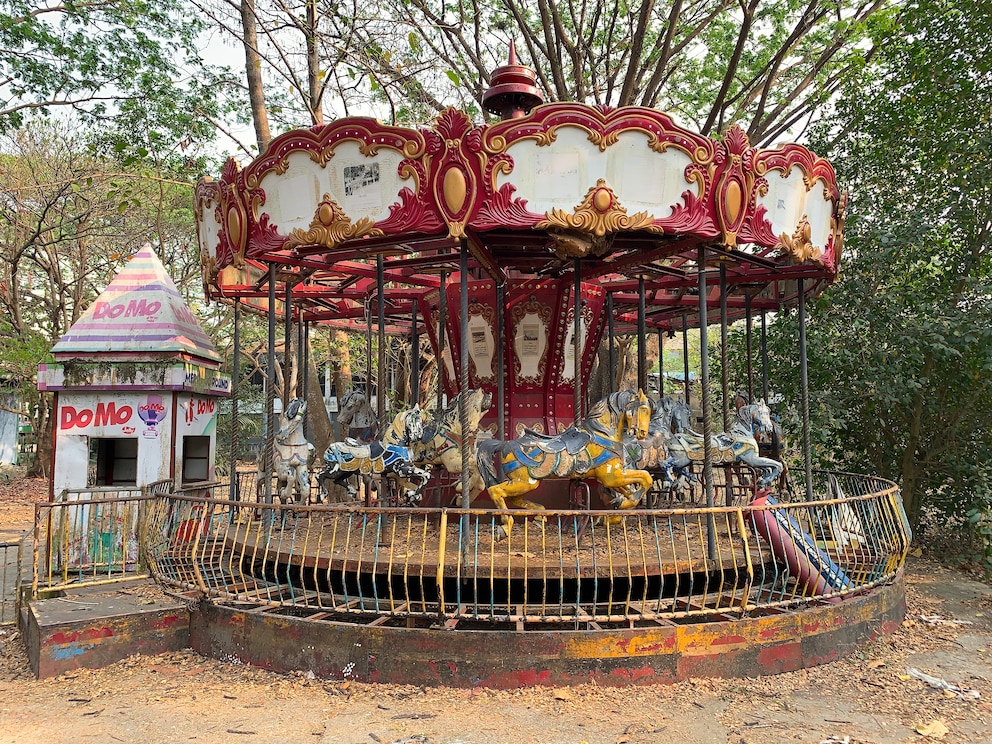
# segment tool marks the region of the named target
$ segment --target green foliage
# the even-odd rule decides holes
[[[927,528],[948,523],[967,524],[968,515],[987,512],[992,499],[992,189],[987,175],[992,169],[992,60],[987,53],[987,41],[992,35],[992,3],[925,0],[873,18],[869,26],[878,47],[861,83],[848,85],[837,102],[836,115],[817,129],[814,148],[836,164],[839,181],[850,189],[846,250],[840,281],[811,305],[807,330],[814,460],[821,465],[875,473],[899,481],[913,526]],[[798,360],[796,315],[778,316],[770,329],[772,379],[790,404],[791,436],[798,436]],[[735,378],[740,380],[743,342],[735,338]]]

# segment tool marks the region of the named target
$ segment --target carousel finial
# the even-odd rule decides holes
[[[504,120],[523,117],[534,107],[543,103],[544,98],[536,84],[536,72],[526,66],[519,63],[513,41],[511,39],[507,64],[494,70],[491,76],[490,86],[483,95],[482,100],[483,107],[489,112],[499,116]]]

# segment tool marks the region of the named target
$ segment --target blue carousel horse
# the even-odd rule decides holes
[[[658,400],[650,399],[652,411],[648,429],[648,436],[641,440],[630,437],[624,438],[629,460],[638,468],[651,473],[654,478],[653,490],[660,491],[673,485],[672,468],[667,464],[669,444],[675,435],[690,431],[691,409],[681,396],[666,396]],[[677,482],[681,483],[685,479],[680,477]]]
[[[325,468],[317,476],[322,494],[327,495],[327,482],[345,486],[350,499],[358,498],[358,490],[353,481],[353,476],[390,475],[399,483],[404,501],[409,505],[419,505],[423,490],[430,477],[430,472],[415,465],[410,445],[423,436],[423,421],[421,409],[417,406],[395,416],[387,434],[389,440],[397,443],[379,442],[365,443],[350,438],[342,442],[334,442],[327,449],[324,455]]]
[[[782,471],[782,464],[778,461],[760,456],[755,434],[765,434],[772,431],[772,423],[768,407],[762,399],[756,403],[740,406],[727,432],[711,436],[711,451],[714,464],[727,464],[740,461],[762,472],[758,485],[766,488],[778,478]],[[674,435],[668,446],[669,454],[663,465],[666,469],[680,471],[692,462],[704,460],[704,440],[701,435],[691,432]]]
[[[537,488],[542,479],[554,477],[577,479],[594,478],[616,494],[612,504],[619,509],[634,509],[654,479],[644,470],[627,467],[624,439],[625,433],[640,439],[647,437],[651,410],[649,399],[643,392],[623,391],[611,395],[595,404],[582,422],[556,435],[548,436],[527,430],[522,437],[510,441],[486,440],[478,444],[478,466],[487,487],[489,495],[498,508],[506,510],[508,503],[517,508],[544,509],[540,505],[525,499],[524,495]],[[511,516],[503,514],[501,532],[508,537],[514,523]],[[494,456],[500,456],[504,480],[499,480],[493,460]]]
[[[461,449],[462,433],[460,406],[463,395],[458,393],[432,424],[426,426],[423,435],[410,443],[415,464],[422,466],[441,465],[449,474],[460,475],[462,471]],[[466,430],[469,441],[473,442],[483,416],[491,407],[492,395],[480,389],[472,389],[464,395],[467,413],[467,425]],[[485,486],[477,468],[474,450],[468,462],[470,500],[474,500]],[[402,444],[398,432],[391,428],[383,437],[383,444]],[[461,480],[455,483],[455,493],[461,493]]]

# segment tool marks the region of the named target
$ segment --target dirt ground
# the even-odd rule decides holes
[[[190,651],[152,657],[135,656],[103,670],[79,670],[51,680],[33,680],[18,632],[11,627],[0,628],[0,742],[199,742],[282,742],[326,744],[525,744],[635,744],[672,741],[695,743],[764,744],[788,741],[821,743],[992,742],[992,589],[958,570],[944,568],[921,557],[913,557],[907,567],[907,619],[896,633],[843,660],[813,669],[756,679],[700,680],[667,686],[607,688],[594,685],[502,691],[440,689],[321,680],[303,675],[283,675],[201,657]],[[0,531],[30,525],[33,501],[44,498],[44,484],[24,480],[0,486]],[[930,675],[932,687],[919,675]]]

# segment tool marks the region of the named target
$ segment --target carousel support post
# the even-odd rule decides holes
[[[769,376],[768,361],[767,334],[766,313],[763,308],[761,315],[761,329],[760,336],[761,356],[762,378],[762,395],[763,399],[767,404],[769,396]]]
[[[376,258],[377,292],[377,339],[378,343],[376,372],[377,388],[377,417],[381,427],[385,421],[385,411],[387,383],[386,378],[386,354],[384,284],[384,263],[383,258],[380,253]]]
[[[272,482],[275,448],[275,422],[274,417],[275,381],[274,377],[275,365],[275,346],[276,324],[275,312],[276,300],[276,273],[275,264],[270,264],[268,271],[268,326],[266,376],[266,411],[265,452],[263,460],[263,472],[264,482],[263,499],[265,504],[273,504]],[[272,514],[271,510],[264,510],[263,515],[263,524],[271,524]]]
[[[664,397],[665,393],[664,376],[664,332],[663,328],[659,326],[657,331],[659,350],[659,359],[658,363],[659,367],[659,397]]]
[[[497,439],[505,441],[505,353],[504,349],[505,341],[504,331],[505,315],[505,283],[499,283],[496,287],[496,335],[497,397]],[[498,474],[502,480],[502,463],[501,458],[497,458],[497,468]]]
[[[746,371],[747,381],[748,403],[753,402],[754,395],[753,388],[753,374],[752,359],[753,355],[752,346],[752,295],[749,289],[745,293],[745,305],[746,327],[745,342],[746,340]]]
[[[606,301],[607,307],[608,329],[608,350],[609,372],[609,394],[616,392],[617,385],[616,376],[616,360],[615,337],[613,298],[612,292],[607,292]]]
[[[372,386],[372,349],[373,325],[371,307],[371,296],[366,301],[366,320],[367,324],[365,364],[366,371],[365,374],[365,386],[366,400],[371,404]]]
[[[580,424],[582,417],[582,396],[580,374],[581,348],[581,289],[580,258],[574,258],[573,316],[573,404],[574,408],[573,415],[576,427]]]
[[[304,310],[301,306],[297,313],[297,361],[299,372],[300,389],[299,390],[299,397],[305,400],[307,399],[308,367],[307,329],[309,321],[305,321]]]
[[[682,314],[682,321],[683,345],[684,389],[685,401],[688,406],[691,402],[690,384],[689,373],[688,335],[688,329],[687,314]]]
[[[420,370],[420,357],[418,323],[418,301],[415,297],[412,302],[412,309],[411,318],[412,322],[411,341],[411,380],[410,403],[414,406],[419,404]]]
[[[447,275],[445,271],[440,271],[439,298],[439,316],[437,334],[438,339],[436,368],[437,370],[436,411],[438,419],[443,409],[444,395],[444,384],[446,377],[446,371],[444,361],[444,354],[446,338],[445,329],[447,310]]]
[[[701,401],[703,424],[704,464],[703,475],[705,491],[706,505],[711,510],[714,506],[714,490],[711,440],[712,426],[710,410],[707,332],[708,311],[707,302],[707,282],[705,270],[706,249],[704,245],[700,245],[698,251],[697,266],[698,276],[699,318]],[[713,512],[708,512],[707,517],[707,550],[710,559],[716,559],[715,522]]]
[[[729,396],[727,340],[728,326],[727,287],[726,262],[721,262],[719,279],[720,283],[721,344],[721,381],[722,401],[723,431],[727,431],[729,427]]]
[[[643,276],[638,277],[638,303],[637,336],[638,351],[637,356],[637,372],[638,388],[643,391],[647,391],[646,344],[646,323],[645,316],[646,312],[645,295],[645,280]]]
[[[234,350],[232,370],[232,390],[230,412],[231,420],[230,433],[230,500],[235,501],[240,500],[237,469],[239,442],[239,406],[240,350],[240,331],[241,311],[239,298],[235,298],[233,304],[233,342]],[[234,519],[233,510],[230,517]]]
[[[291,377],[290,370],[292,363],[292,285],[288,278],[285,284],[284,315],[284,325],[283,334],[284,342],[283,377],[282,410],[286,412],[290,399],[294,393],[291,387]]]
[[[809,408],[809,394],[807,356],[806,317],[806,308],[804,288],[804,280],[800,277],[797,281],[798,297],[801,393],[803,438],[803,451],[805,475],[806,501],[813,499]]]
[[[468,439],[468,407],[467,394],[469,383],[468,369],[469,361],[468,298],[468,244],[463,240],[461,245],[460,264],[460,321],[461,337],[460,342],[459,393],[460,444],[461,466],[461,509],[466,510],[470,507],[469,472],[470,443]],[[461,519],[460,541],[463,558],[467,561],[469,546],[468,534],[469,520],[467,512],[463,512]]]

